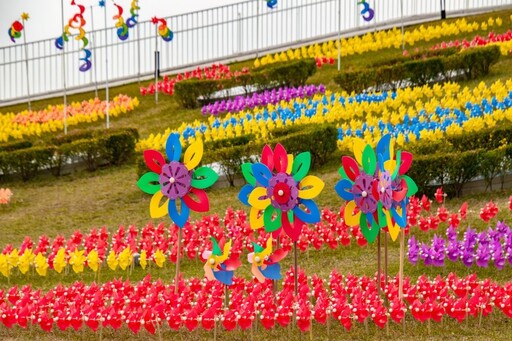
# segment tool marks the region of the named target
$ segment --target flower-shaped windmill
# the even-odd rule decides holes
[[[242,172],[248,184],[242,188],[239,194],[239,198],[244,204],[251,206],[250,217],[250,226],[254,229],[264,227],[266,232],[277,233],[282,228],[289,237],[295,242],[299,239],[304,222],[311,224],[320,221],[320,213],[316,204],[313,200],[322,190],[325,184],[317,176],[307,175],[311,162],[310,152],[301,153],[294,158],[286,153],[285,149],[281,144],[277,144],[274,151],[268,145],[263,148],[261,163],[252,164],[248,163],[242,165]]]
[[[266,243],[266,247],[265,248],[253,242],[254,252],[248,254],[248,262],[252,264],[251,269],[252,273],[260,283],[264,282],[266,278],[273,280],[278,280],[282,278],[280,271],[280,266],[279,261],[286,257],[287,252],[282,249],[272,252],[272,237],[269,237]]]
[[[288,155],[285,149],[281,144],[277,144],[274,151],[267,145],[263,149],[261,163],[247,164],[242,164],[242,172],[248,184],[242,188],[239,194],[239,198],[244,204],[251,206],[250,217],[250,226],[254,229],[264,227],[266,231],[278,237],[281,227],[294,243],[294,264],[295,290],[297,295],[297,274],[298,270],[297,259],[297,242],[301,234],[304,223],[312,224],[320,221],[320,213],[316,204],[312,199],[317,197],[324,187],[323,181],[315,176],[307,175],[311,162],[311,156],[309,152],[305,152],[298,155],[294,159],[292,155]]]
[[[211,168],[203,166],[196,169],[202,159],[203,151],[203,145],[202,140],[197,140],[188,147],[183,156],[183,162],[180,162],[182,151],[179,134],[173,133],[168,136],[166,144],[166,154],[170,162],[166,162],[164,156],[156,150],[144,150],[144,160],[150,170],[141,177],[137,183],[138,187],[145,193],[153,195],[150,202],[150,217],[155,218],[160,218],[168,214],[173,222],[179,227],[177,269],[179,269],[181,230],[188,220],[191,210],[198,212],[206,212],[210,209],[208,197],[204,189],[211,187],[218,180],[218,174]],[[177,210],[180,205],[181,211]]]
[[[213,246],[211,251],[203,251],[202,258],[207,260],[204,266],[205,274],[208,280],[217,280],[226,285],[231,285],[233,282],[233,278],[234,270],[240,266],[241,264],[240,260],[236,257],[230,256],[230,253],[232,241],[225,242],[222,250],[215,238],[211,237],[212,244]]]

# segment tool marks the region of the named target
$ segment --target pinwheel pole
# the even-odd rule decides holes
[[[404,24],[403,7],[403,0],[400,0],[400,5],[401,21],[401,25],[402,43],[402,51],[406,50],[405,49],[405,33]]]
[[[341,67],[341,0],[339,0],[338,5],[338,71],[340,71]]]
[[[29,76],[28,55],[28,47],[26,41],[26,33],[27,31],[25,25],[26,20],[28,20],[28,15],[25,14],[27,13],[23,13],[21,17],[24,29],[23,39],[24,43],[25,57],[26,77],[27,85],[27,92],[28,106],[29,112],[31,109],[31,98],[30,91]]]
[[[158,41],[158,25],[155,24],[155,104],[159,103],[158,102],[158,66],[159,60]]]
[[[176,265],[175,282],[175,292],[177,295],[178,291],[178,284],[180,268],[181,250],[182,228],[178,228],[178,236],[177,255]]]
[[[98,90],[97,75],[97,71],[96,64],[94,61],[93,66],[94,79],[95,91],[95,97],[98,97]],[[93,7],[95,7],[91,5],[90,7],[91,19],[91,29],[94,35],[94,39],[91,40],[95,41],[96,36],[96,32],[94,30],[94,24]],[[93,48],[92,43],[90,43],[91,45],[91,49]]]
[[[110,128],[109,109],[109,87],[108,66],[108,51],[107,40],[108,36],[107,27],[107,15],[106,2],[103,7],[104,7],[104,15],[105,37],[105,79],[106,101],[106,129]]]
[[[62,44],[62,77],[64,94],[63,99],[64,103],[63,110],[64,134],[67,134],[67,110],[66,77],[65,55],[65,44]],[[61,0],[61,18],[62,28],[64,28],[64,9],[63,0]]]

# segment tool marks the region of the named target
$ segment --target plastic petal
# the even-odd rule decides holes
[[[270,204],[271,203],[270,199],[266,197],[267,193],[266,189],[263,187],[257,187],[250,193],[248,201],[250,205],[251,206],[258,209],[263,210],[267,208]],[[263,198],[264,196],[264,199],[260,199]]]
[[[363,152],[362,159],[362,165],[364,170],[366,174],[370,175],[374,175],[377,166],[377,162],[375,153],[373,149],[370,145],[367,145],[364,150]]]
[[[178,212],[176,203],[177,199],[175,200],[169,200],[168,207],[168,211],[169,215],[173,221],[179,228],[183,228],[185,225],[188,219],[190,214],[190,210],[187,206],[183,201],[184,200],[180,198],[181,202],[181,213]]]
[[[360,216],[360,220],[359,224],[361,229],[361,231],[368,243],[370,243],[374,242],[379,233],[380,229],[380,228],[376,222],[374,221],[370,228],[368,225],[367,219],[366,215],[361,214]]]
[[[244,205],[249,206],[249,201],[248,201],[250,193],[251,193],[254,188],[254,186],[250,184],[247,184],[243,186],[238,195],[238,198]]]
[[[209,167],[204,166],[195,170],[192,175],[191,186],[195,188],[202,189],[209,188],[218,180],[219,176],[213,169]]]
[[[265,210],[263,216],[265,231],[268,232],[273,232],[279,229],[282,225],[281,221],[282,211],[279,210],[275,208],[271,205],[269,205]]]
[[[269,265],[264,269],[260,268],[261,273],[265,276],[263,277],[273,280],[280,280],[282,277],[280,271],[280,265],[277,263]]]
[[[233,271],[214,271],[213,274],[216,279],[220,282],[226,285],[232,285],[233,283],[232,278],[233,280]]]
[[[361,212],[359,212],[354,215],[353,213],[357,206],[356,205],[355,201],[349,201],[345,207],[344,214],[344,220],[347,225],[352,227],[358,225],[360,220]]]
[[[171,133],[168,138],[166,142],[166,152],[167,156],[170,161],[179,161],[181,156],[182,148],[180,140],[180,135],[176,133]]]
[[[155,193],[151,199],[150,204],[150,216],[155,219],[160,218],[168,214],[168,203],[169,199],[165,197],[165,201],[163,205],[160,205],[161,200],[164,198],[163,192],[159,191]]]
[[[296,217],[302,221],[308,224],[312,224],[316,223],[320,221],[320,213],[318,207],[314,201],[309,199],[300,199],[299,204],[292,209]],[[303,204],[309,212],[304,211],[300,208]]]
[[[267,187],[268,185],[269,180],[272,178],[272,174],[270,170],[269,170],[267,166],[261,163],[256,163],[252,165],[252,171],[257,183],[261,184],[263,187]]]
[[[261,162],[267,166],[270,171],[272,171],[274,168],[274,153],[269,145],[265,145],[263,148],[262,153]]]
[[[159,175],[153,172],[146,172],[137,182],[137,186],[145,193],[153,195],[159,191],[160,191],[161,187],[160,183],[159,182]]]
[[[348,156],[343,156],[342,159],[342,165],[344,169],[344,173],[353,183],[358,175],[359,176],[360,172],[359,167],[356,161],[352,158]]]
[[[287,153],[285,149],[282,145],[278,143],[275,148],[274,151],[274,167],[277,173],[278,172],[286,172],[287,169],[288,157]]]
[[[245,163],[241,165],[242,173],[246,181],[250,184],[254,186],[256,185],[256,180],[253,173],[252,168],[252,163]]]
[[[185,166],[188,170],[191,170],[197,167],[201,161],[203,154],[203,143],[201,139],[198,139],[187,148],[184,155],[184,160],[183,162]]]
[[[252,207],[250,211],[250,218],[249,223],[250,221],[250,227],[253,229],[258,229],[263,227],[264,225],[263,214],[262,210]]]
[[[143,154],[145,162],[148,168],[152,171],[158,174],[162,173],[162,166],[166,163],[164,158],[162,154],[159,152],[155,150],[145,150]]]
[[[403,176],[407,184],[408,191],[407,193],[407,197],[410,197],[417,193],[418,189],[418,188],[414,180],[408,176],[406,175]]]
[[[404,175],[410,168],[412,164],[413,156],[412,154],[406,151],[402,151],[401,154],[401,164],[399,168],[399,173],[400,175]]]
[[[209,211],[209,200],[206,192],[201,189],[191,188],[189,192],[182,198],[182,202],[191,210],[197,212],[205,212]],[[193,194],[197,197],[197,201],[192,198],[191,194]]]
[[[305,152],[298,154],[293,162],[292,173],[294,179],[298,182],[299,182],[306,176],[309,171],[311,164],[311,154],[308,152]]]
[[[303,178],[300,183],[299,186],[300,189],[298,194],[299,198],[304,199],[312,199],[316,197],[320,194],[324,187],[324,182],[319,178],[315,176],[310,175]]]
[[[294,158],[295,157],[291,154],[288,154],[288,163],[286,171],[287,174],[291,175],[293,170]]]
[[[393,207],[391,207],[391,212],[392,216],[395,221],[401,228],[405,228],[407,223],[406,206],[406,200],[401,201],[401,206],[397,207],[396,209],[393,205]]]
[[[378,143],[377,142],[376,151],[377,155],[382,155],[384,161],[385,160],[389,160],[393,154],[392,148],[391,135],[389,134],[385,134],[387,135],[382,136]]]
[[[354,138],[353,148],[354,152],[354,156],[357,162],[361,165],[362,165],[363,161],[363,152],[365,148],[367,145],[362,139],[358,138],[356,138],[355,140]]]
[[[351,192],[351,191],[353,184],[350,180],[346,179],[341,179],[335,186],[335,190],[338,195],[344,200],[349,201],[354,200],[354,196]]]
[[[300,237],[304,223],[304,222],[300,220],[297,216],[294,216],[293,212],[289,210],[288,214],[283,214],[281,218],[282,226],[284,231],[290,238],[293,242],[298,241]]]

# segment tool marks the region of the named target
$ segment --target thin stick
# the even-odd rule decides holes
[[[224,305],[225,309],[229,309],[229,302],[228,287],[226,284],[224,287],[225,294]]]
[[[175,285],[175,292],[177,295],[178,291],[178,281],[180,269],[180,261],[181,251],[180,253],[181,248],[182,230],[183,229],[179,228],[178,233],[178,237],[177,256],[176,266]]]
[[[387,287],[388,281],[388,235],[386,232],[384,235],[384,269],[385,283]]]
[[[404,261],[404,252],[405,234],[404,230],[401,231],[400,242],[400,249],[399,270],[399,298],[401,302],[403,299],[403,281]]]
[[[297,243],[295,240],[294,245],[294,283],[295,295],[297,298],[298,292],[298,262],[297,247]]]
[[[214,319],[214,341],[218,340],[217,339],[217,322],[215,318]]]
[[[31,110],[31,101],[29,77],[28,53],[28,47],[26,41],[26,32],[27,32],[25,20],[22,16],[22,21],[24,29],[23,36],[24,45],[25,53],[25,60],[26,72],[27,90],[28,108],[30,112]]]
[[[377,247],[377,264],[378,268],[377,277],[377,288],[379,297],[380,299],[381,291],[381,234],[379,230],[379,233],[377,237],[378,246]]]

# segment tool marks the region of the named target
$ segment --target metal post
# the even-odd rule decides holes
[[[158,102],[158,61],[159,57],[158,46],[158,26],[159,25],[155,24],[155,104],[159,103]]]
[[[257,13],[256,20],[256,58],[260,57],[259,56],[259,8],[260,8],[259,4],[259,0],[256,0]]]
[[[108,37],[107,28],[107,13],[106,4],[105,2],[104,9],[104,19],[105,39],[105,43],[104,41],[105,49],[105,70],[106,76],[105,74],[106,80],[105,78],[106,100],[106,125],[107,129],[110,128],[109,111],[109,86],[108,79],[109,81],[108,72],[108,46],[107,41]]]
[[[67,104],[66,83],[66,77],[65,56],[65,48],[66,44],[64,43],[63,42],[62,51],[62,77],[64,93],[63,99],[64,103],[63,111],[64,133],[65,134],[67,134]],[[64,31],[64,9],[63,0],[61,0],[61,12],[62,28]]]
[[[28,56],[28,49],[26,41],[26,34],[27,30],[25,26],[25,20],[22,16],[22,21],[24,29],[23,36],[24,44],[25,56],[26,76],[27,85],[27,89],[28,107],[29,111],[31,111],[31,97],[30,92],[29,75]]]
[[[405,32],[404,25],[403,8],[403,0],[400,0],[400,4],[401,18],[401,24],[402,42],[402,51],[406,50],[405,49]]]
[[[141,71],[141,56],[140,49],[141,51],[140,44],[140,39],[141,41],[140,34],[140,23],[138,23],[136,24],[137,30],[137,45],[138,71],[137,80],[138,78],[138,83],[140,83]]]
[[[441,10],[441,18],[442,20],[446,19],[446,0],[440,0]]]
[[[338,3],[338,71],[340,71],[341,67],[341,0],[339,0]]]
[[[91,18],[91,29],[93,33],[93,38],[91,43],[90,41],[91,49],[92,50],[93,48],[93,41],[95,44],[96,34],[96,33],[94,29],[93,10],[93,6],[90,6]],[[98,96],[98,92],[97,73],[96,62],[97,61],[93,60],[93,70],[94,76],[95,94],[96,99]]]

